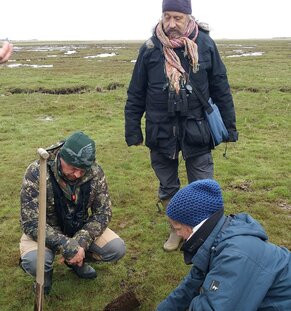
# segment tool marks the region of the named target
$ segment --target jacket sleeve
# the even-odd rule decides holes
[[[92,181],[91,186],[90,196],[88,206],[91,210],[91,214],[88,220],[81,230],[75,233],[74,237],[82,247],[86,250],[89,248],[91,243],[102,234],[107,227],[112,217],[111,204],[106,180],[105,175],[101,167],[98,164],[96,172],[94,172],[95,176]]]
[[[223,311],[230,311],[237,310],[242,311],[257,310],[265,296],[268,289],[271,285],[274,277],[267,271],[255,260],[242,252],[233,249],[231,250],[225,250],[220,253],[211,265],[212,267],[207,274],[199,295],[193,298],[188,311],[206,311],[221,310],[221,306],[223,306]]]
[[[131,80],[129,86],[127,94],[128,95],[126,103],[124,112],[125,118],[125,139],[128,146],[141,144],[143,141],[143,136],[141,128],[141,119],[145,111],[145,106],[147,86],[147,78],[146,59],[147,49],[146,45],[143,45],[140,50],[133,72]]]
[[[24,233],[29,236],[34,240],[37,241],[38,227],[39,203],[39,163],[34,161],[28,168],[23,179],[20,196],[21,210],[20,220],[22,227]],[[78,250],[79,246],[78,242],[76,240],[67,237],[60,232],[56,230],[52,227],[46,223],[46,237],[45,242],[46,246],[54,251],[59,251],[66,259],[70,259],[74,257]]]
[[[204,279],[204,274],[198,270],[193,266],[191,270],[183,281],[167,298],[158,305],[156,311],[186,311],[189,306],[193,298],[199,295],[199,291]]]
[[[222,61],[216,46],[214,42],[211,48],[211,53],[212,69],[208,72],[209,84],[209,88],[210,96],[219,108],[222,118],[227,129],[229,133],[229,141],[234,142],[238,140],[238,133],[236,129],[236,118],[234,105],[232,96],[228,80],[225,66]]]

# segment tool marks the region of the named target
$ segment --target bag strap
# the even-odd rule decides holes
[[[204,110],[209,114],[213,112],[213,109],[208,101],[205,100],[204,96],[203,96],[201,91],[194,86],[192,86],[192,88],[194,92],[198,98],[202,105]]]
[[[202,93],[199,88],[198,90],[196,87],[192,86],[192,89],[202,104],[203,108],[207,114],[209,114],[213,112],[213,109],[209,101],[206,101],[202,94]],[[224,158],[228,159],[227,154],[227,141],[225,144],[225,149],[223,155]]]

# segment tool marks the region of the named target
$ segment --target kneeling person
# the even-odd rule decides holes
[[[242,213],[229,216],[224,216],[224,206],[220,187],[215,180],[206,179],[194,182],[177,192],[170,202],[167,208],[167,214],[174,229],[185,241],[182,247],[186,264],[193,264],[190,272],[181,284],[158,306],[157,311],[183,311],[187,310],[243,311],[291,310],[291,252],[285,248],[277,246],[268,242],[268,238],[263,228],[257,221],[247,214]]]
[[[55,147],[48,149],[50,156],[47,163],[47,194],[45,254],[45,271],[44,292],[48,294],[52,285],[53,260],[56,254],[60,253],[64,262],[81,278],[92,279],[96,277],[96,272],[93,267],[84,262],[88,259],[113,263],[125,255],[125,245],[122,239],[108,227],[112,215],[111,208],[111,203],[104,173],[102,169],[95,161],[95,142],[82,132],[75,132],[64,142]],[[21,222],[23,233],[20,241],[21,267],[29,274],[36,276],[37,244],[39,196],[39,161],[34,161],[27,169],[23,181],[21,191]]]

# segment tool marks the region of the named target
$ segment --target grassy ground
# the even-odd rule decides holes
[[[142,304],[140,311],[151,311],[179,282],[189,269],[183,262],[182,254],[178,252],[168,254],[162,251],[162,245],[167,236],[168,227],[164,216],[157,213],[155,206],[158,183],[150,166],[147,147],[126,147],[123,135],[124,131],[123,110],[126,98],[126,91],[137,54],[141,42],[44,42],[22,42],[15,44],[16,48],[12,60],[7,64],[40,65],[53,65],[52,68],[35,68],[26,66],[11,68],[4,65],[0,67],[0,140],[1,144],[0,165],[0,250],[1,254],[0,277],[0,310],[29,310],[33,308],[34,296],[31,289],[32,280],[18,266],[18,244],[21,233],[19,222],[19,192],[23,174],[28,164],[36,158],[36,148],[51,145],[76,130],[82,130],[94,138],[97,144],[97,158],[106,173],[113,205],[113,217],[110,227],[127,242],[127,254],[119,263],[94,265],[98,273],[97,279],[92,281],[80,280],[56,260],[52,294],[45,301],[44,310],[100,310],[115,297],[129,289],[134,289]],[[227,213],[248,212],[263,224],[272,242],[291,248],[291,180],[290,176],[291,160],[291,113],[290,40],[280,40],[258,41],[218,41],[218,48],[227,67],[237,112],[237,126],[240,133],[239,142],[228,145],[228,160],[223,157],[224,145],[219,146],[213,153],[215,162],[215,176],[222,186]],[[117,53],[115,57],[99,58],[85,58],[100,53]],[[234,54],[264,52],[261,56],[228,57]],[[181,159],[181,182],[186,185],[185,169]],[[75,55],[64,53],[76,49]]]

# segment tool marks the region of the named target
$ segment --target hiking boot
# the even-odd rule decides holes
[[[159,213],[163,213],[161,212],[166,211],[166,209],[170,200],[172,199],[170,198],[166,199],[159,199],[157,203],[156,202],[156,206],[157,208]]]
[[[85,262],[82,266],[72,265],[71,265],[67,263],[65,264],[72,269],[78,276],[79,277],[85,279],[93,279],[97,277],[97,273],[96,273],[95,269],[86,263]]]
[[[165,243],[163,247],[164,250],[168,252],[174,251],[178,249],[180,244],[182,240],[182,238],[177,235],[173,228],[171,228],[171,231],[168,239]]]

